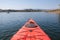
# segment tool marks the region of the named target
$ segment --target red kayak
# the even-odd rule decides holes
[[[24,26],[20,29],[19,28],[19,32],[18,30],[17,33],[13,35],[14,36],[10,39],[13,40],[51,40],[47,34],[41,29],[39,25],[37,25],[35,21],[31,19],[29,21],[28,19],[28,23],[27,21]]]

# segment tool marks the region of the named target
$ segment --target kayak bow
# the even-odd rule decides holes
[[[35,24],[37,23],[32,19],[30,19],[29,21],[28,19],[28,23],[27,21],[24,26],[20,29],[19,28],[19,32],[18,30],[17,33],[13,35],[14,36],[10,39],[13,40],[51,40],[47,34],[41,29],[39,25]]]

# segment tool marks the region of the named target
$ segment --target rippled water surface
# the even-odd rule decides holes
[[[0,13],[0,40],[10,40],[11,37],[24,25],[27,20],[29,20],[29,18],[30,18],[34,19],[39,26],[41,26],[41,27],[46,33],[47,34],[48,34],[51,39],[52,40],[60,40],[60,14],[49,13],[35,12],[14,12],[16,13],[12,12],[11,13],[7,14],[9,13]]]

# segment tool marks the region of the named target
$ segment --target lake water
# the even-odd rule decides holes
[[[41,28],[47,33],[45,34],[49,34],[48,35],[51,39],[52,40],[60,40],[60,14],[51,13],[39,12],[10,12],[12,13],[7,14],[9,13],[0,13],[0,40],[8,40],[21,28],[25,23],[25,22],[31,18],[35,20],[38,25],[42,27]]]

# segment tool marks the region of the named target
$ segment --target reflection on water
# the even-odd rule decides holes
[[[60,14],[49,13],[35,12],[14,12],[16,13],[13,12],[9,14],[5,13],[0,13],[0,40],[9,40],[13,35],[14,34],[19,30],[17,29],[20,29],[25,23],[29,18],[33,18],[37,23],[40,27],[41,25],[41,27],[49,36],[52,40],[60,40]]]

